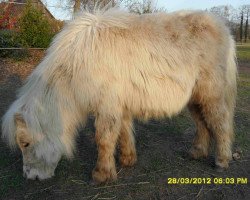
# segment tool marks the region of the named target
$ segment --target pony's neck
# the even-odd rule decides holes
[[[41,134],[51,141],[56,141],[64,146],[66,155],[71,155],[74,141],[74,135],[75,135],[77,126],[81,123],[81,115],[77,106],[73,92],[70,88],[70,86],[65,83],[65,80],[60,79],[54,80],[50,79],[53,77],[43,78],[43,75],[37,75],[37,70],[30,77],[28,81],[22,89],[19,95],[20,106],[31,133],[36,134]]]

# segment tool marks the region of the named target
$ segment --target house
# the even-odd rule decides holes
[[[9,1],[0,3],[0,29],[15,29],[17,20],[19,19],[23,12],[24,11],[27,0],[11,0]],[[55,18],[47,8],[42,2],[41,0],[32,0],[31,2],[33,6],[40,9],[45,17],[48,19],[53,26],[53,28],[56,31],[60,29],[62,25],[62,22],[60,21],[55,19]]]

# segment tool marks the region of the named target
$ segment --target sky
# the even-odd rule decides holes
[[[158,0],[157,6],[158,5],[159,7],[163,7],[167,9],[167,11],[174,11],[182,9],[203,9],[210,8],[215,6],[226,5],[231,5],[236,8],[240,6],[241,5],[250,4],[250,0]]]
[[[237,8],[242,5],[249,4],[250,4],[250,0],[155,0],[157,7],[163,7],[169,12],[185,9],[200,9],[205,10],[206,8],[210,8],[215,6],[226,5],[231,5],[235,8]],[[62,7],[66,6],[65,5],[66,0],[42,0],[54,16],[58,19],[64,20],[65,19],[70,19],[71,17],[71,13],[62,8]]]

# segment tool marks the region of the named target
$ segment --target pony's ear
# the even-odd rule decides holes
[[[17,112],[14,116],[15,125],[21,127],[26,127],[26,123],[22,115],[23,114],[18,113]]]
[[[16,140],[18,145],[21,149],[22,150],[30,145],[32,141],[32,139],[26,127],[26,123],[23,117],[20,113],[16,113],[14,117],[14,120],[17,128],[16,131]]]
[[[22,150],[27,147],[30,146],[31,142],[32,144],[32,140],[31,136],[26,132],[24,131],[17,131],[16,137],[17,143],[21,150]]]

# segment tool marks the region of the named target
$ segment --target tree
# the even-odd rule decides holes
[[[80,10],[81,4],[81,0],[74,0],[74,13],[75,13]]]
[[[94,9],[94,7],[100,7],[100,8],[104,7],[109,4],[112,6],[117,5],[115,4],[119,1],[113,0],[68,0],[68,3],[72,5],[73,3],[73,9],[74,7],[73,12],[75,13],[83,9],[87,8],[91,10],[92,9]]]
[[[248,21],[250,10],[250,5],[246,5],[245,8],[246,17],[245,28],[244,36],[245,40],[244,40],[246,44],[248,37]]]
[[[23,46],[34,47],[39,47],[44,48],[48,47],[53,36],[52,29],[50,24],[47,18],[45,18],[41,10],[38,9],[33,6],[29,0],[25,7],[25,9],[22,15],[18,21],[19,29],[19,31],[18,38],[23,45]]]
[[[73,12],[75,13],[80,10],[88,8],[88,9],[93,10],[94,8],[95,7],[102,8],[108,5],[112,7],[116,5],[123,4],[131,12],[137,13],[139,14],[156,12],[161,11],[165,11],[164,7],[159,9],[155,7],[154,0],[68,0],[68,4],[74,7]]]
[[[235,15],[237,12],[237,10],[231,6],[229,5],[224,6],[224,5],[222,6],[218,6],[210,8],[209,11],[210,12],[224,19],[228,23],[232,21],[234,21]]]
[[[240,42],[242,42],[243,36],[243,27],[244,13],[242,9],[241,14],[240,27]]]
[[[245,35],[244,33],[245,37],[245,44],[247,42],[248,34],[248,15],[247,13],[247,17],[245,25]]]
[[[14,28],[17,21],[17,17],[14,14],[16,11],[13,6],[13,4],[9,3],[4,9],[4,6],[0,7],[1,10],[0,15],[0,29],[12,29]]]
[[[239,8],[240,16],[240,40],[242,43],[243,39],[243,33],[244,35],[245,40],[243,41],[246,41],[248,36],[248,21],[250,10],[250,5],[243,5]],[[244,19],[246,19],[245,24],[245,28],[244,25]]]
[[[151,13],[158,12],[162,11],[163,12],[167,10],[164,8],[157,8],[155,5],[155,4],[154,0],[127,0],[123,2],[125,3],[125,7],[127,7],[129,11],[135,13],[140,14]]]

